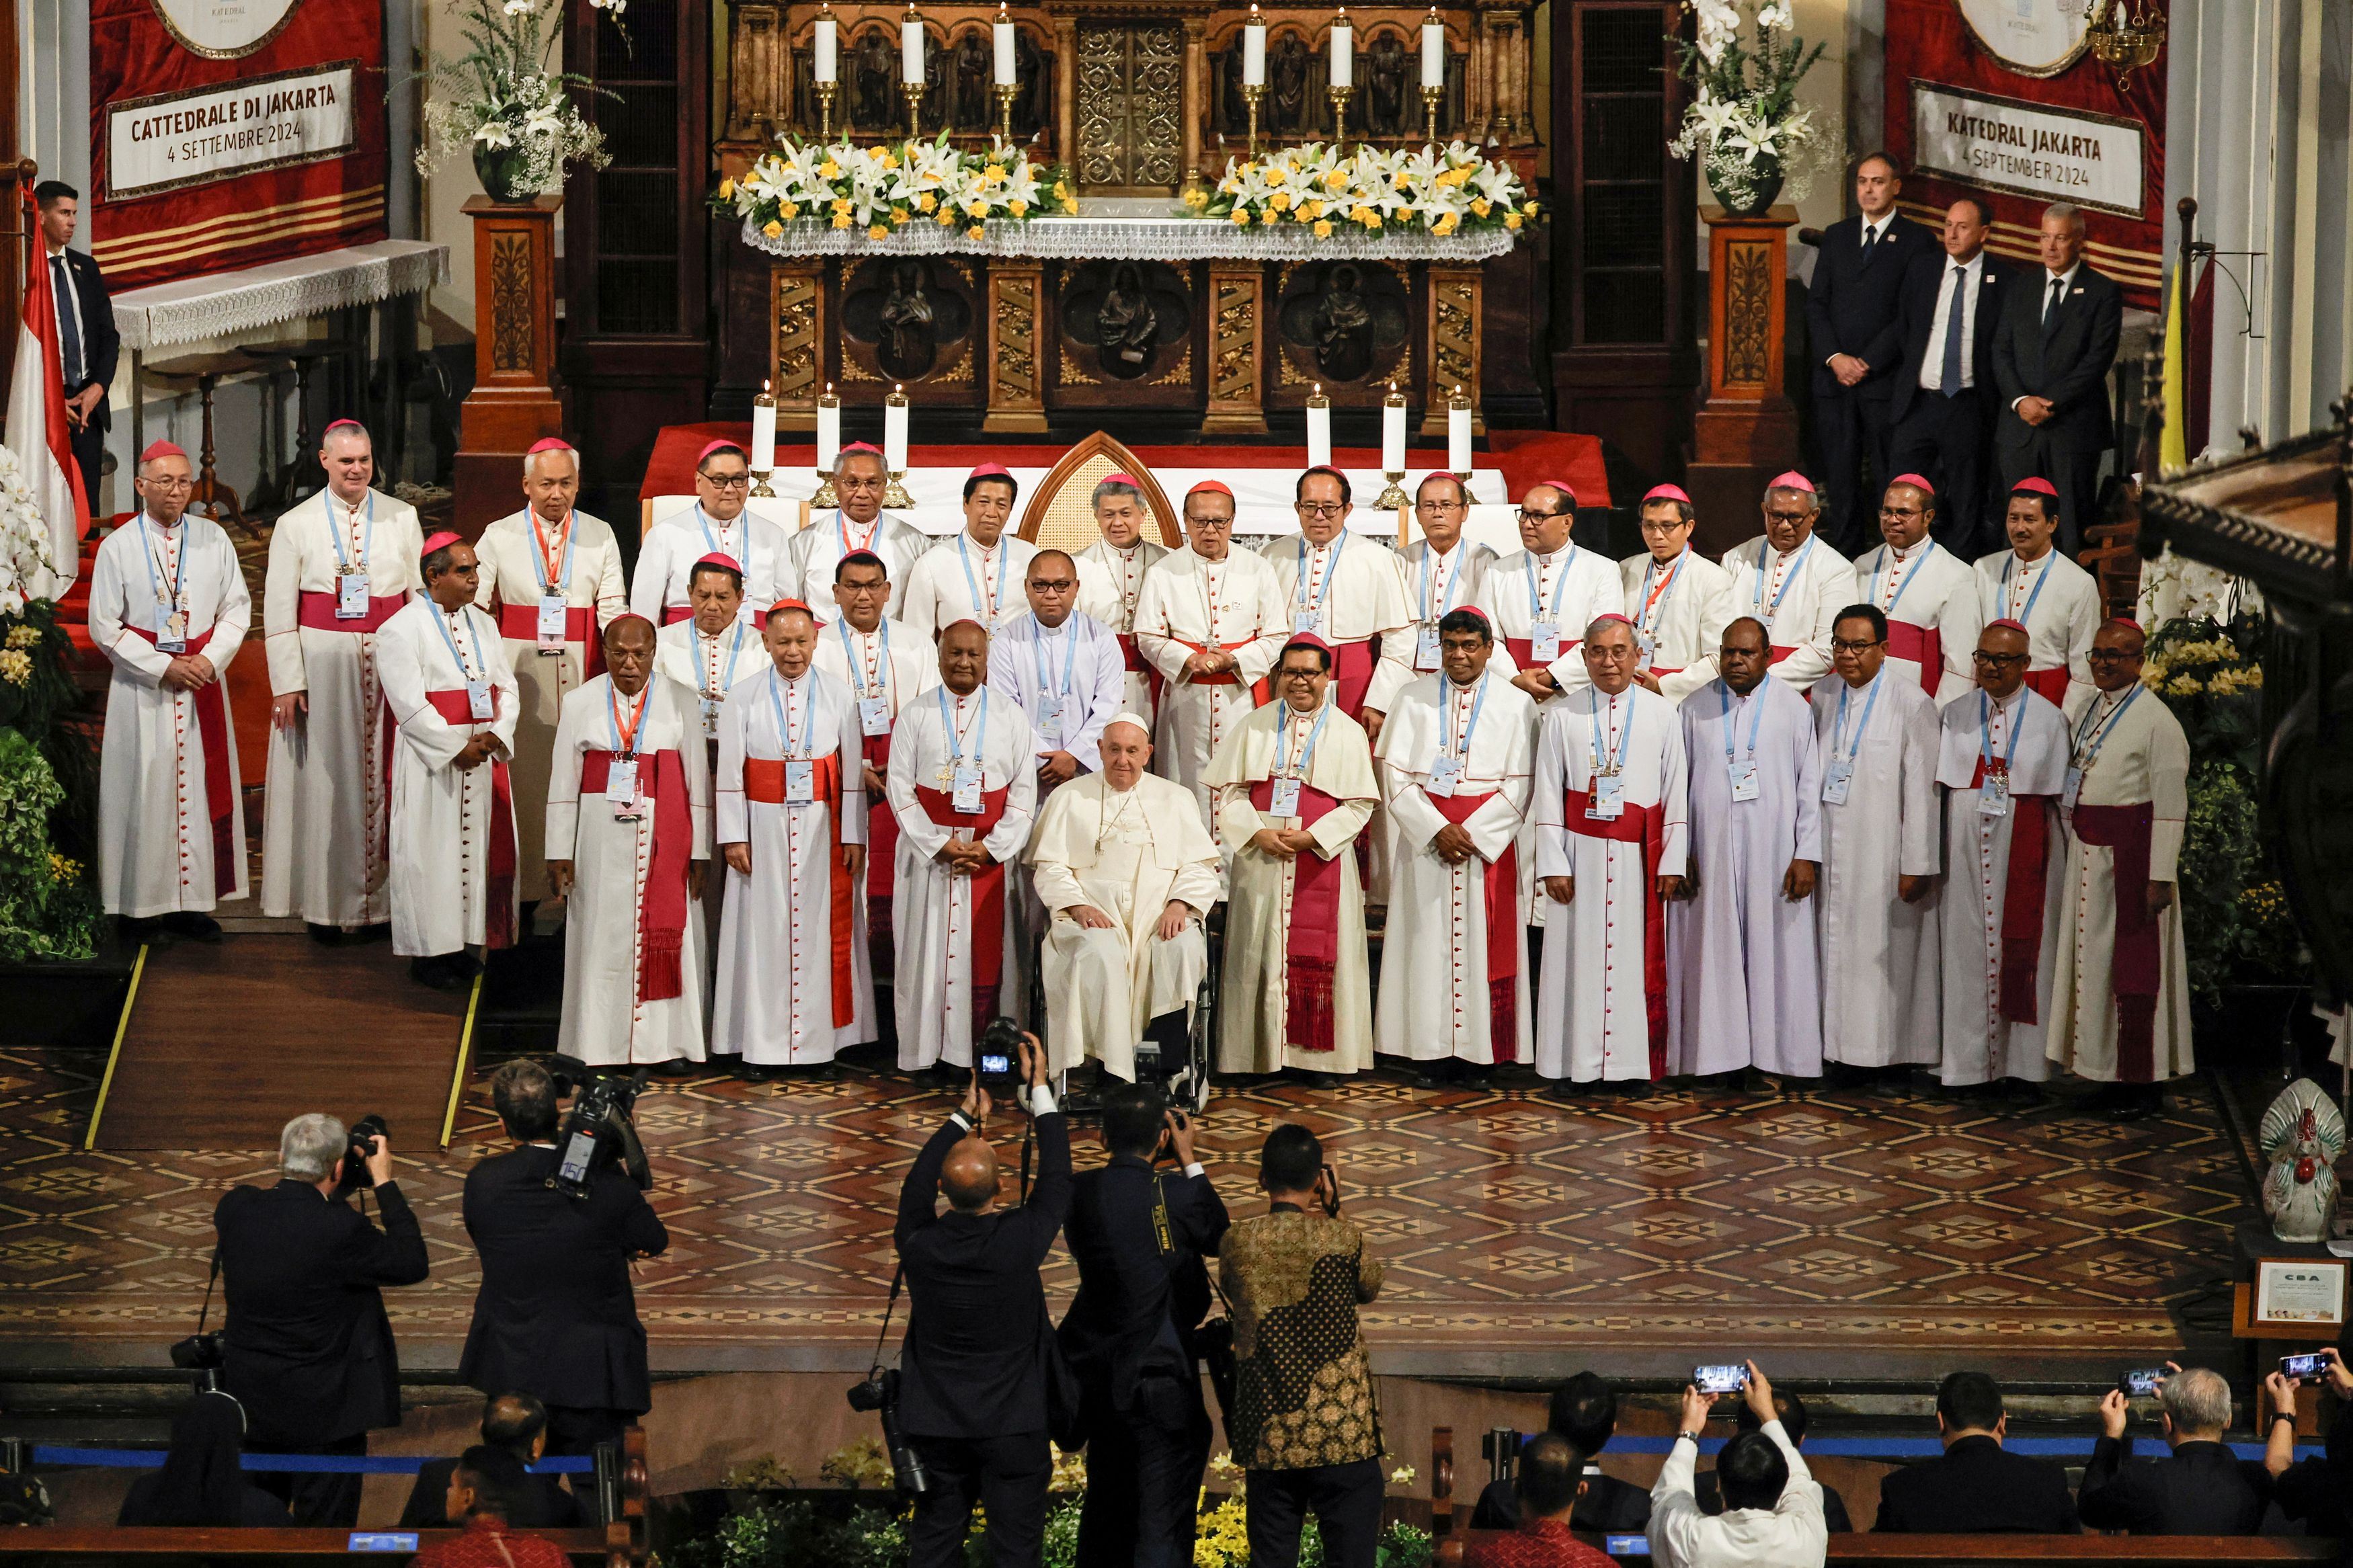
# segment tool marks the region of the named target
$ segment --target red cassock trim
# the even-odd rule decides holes
[[[1235,671],[1220,671],[1213,674],[1191,677],[1187,684],[1198,686],[1236,686],[1241,683]],[[1268,682],[1262,679],[1252,687],[1254,700],[1262,706],[1268,700]],[[1192,642],[1180,638],[1170,638],[1195,654],[1208,651],[1208,644]],[[1240,642],[1218,644],[1219,650],[1230,653],[1250,645],[1256,638],[1246,638]]]
[[[2046,899],[2050,841],[2050,818],[2056,796],[2011,794],[2010,798],[2012,824],[2000,935],[2000,1015],[2004,1022],[2032,1025],[2040,1021],[2037,984]],[[1981,756],[1972,772],[1968,789],[1981,787],[1986,769]]]
[[[992,859],[972,876],[971,992],[973,1018],[978,1022],[995,1015],[1002,981],[1006,881],[1006,865]],[[952,794],[920,784],[914,791],[918,806],[933,824],[945,829],[965,828],[976,842],[986,837],[1003,818],[1008,792],[1003,788],[984,793],[981,811],[968,815],[954,811]]]
[[[205,755],[203,785],[214,853],[216,898],[226,897],[234,891],[236,879],[233,812],[237,804],[231,782],[227,752],[228,731],[225,695],[227,670],[216,670],[216,679],[192,694]],[[208,645],[215,628],[210,628],[188,641],[184,657],[200,655]],[[123,629],[154,645],[157,639],[153,630],[127,626]]]
[[[1548,668],[1534,663],[1532,638],[1505,637],[1502,641],[1521,671]],[[1565,640],[1560,646],[1562,658],[1581,645],[1580,637]]]
[[[1569,832],[1587,837],[1641,845],[1642,854],[1643,969],[1651,1077],[1654,1082],[1666,1075],[1668,1023],[1664,905],[1657,892],[1658,866],[1662,854],[1663,817],[1662,806],[1624,803],[1620,816],[1611,821],[1588,817],[1588,793],[1570,790],[1565,795],[1565,823]]]
[[[691,605],[665,605],[661,615],[661,625],[667,626],[691,618],[693,611]]]
[[[1115,634],[1122,648],[1126,670],[1145,676],[1155,716],[1165,685],[1165,677],[1140,653],[1135,636],[1129,634]]]
[[[2160,986],[2160,950],[2158,918],[2147,908],[2147,886],[2152,853],[2153,802],[2101,806],[2077,805],[2073,815],[2074,833],[2084,844],[2111,847],[2115,900],[2115,943],[2111,962],[2112,990],[2116,1001],[2118,1077],[2123,1082],[2146,1083],[2155,1081],[2154,1015]]]
[[[1311,848],[1294,857],[1291,921],[1285,935],[1286,1043],[1310,1052],[1327,1053],[1337,1048],[1335,1002],[1343,876],[1339,856],[1327,860]],[[1309,828],[1340,804],[1337,798],[1301,784],[1299,823]],[[1272,780],[1259,780],[1250,786],[1250,798],[1261,816],[1271,812]]]
[[[1937,630],[1891,619],[1888,624],[1888,652],[1891,657],[1914,660],[1919,664],[1922,689],[1934,695],[1942,668],[1941,635]]]
[[[647,1003],[675,998],[682,994],[682,948],[687,915],[687,879],[693,828],[681,759],[675,748],[651,753],[653,816],[651,851],[639,913],[640,953],[638,1001]],[[614,753],[606,749],[582,752],[579,795],[604,795]]]
[[[832,951],[832,1022],[837,1028],[849,1026],[855,1019],[855,986],[852,941],[854,885],[840,855],[841,843],[839,807],[843,787],[841,759],[838,751],[812,760],[812,797],[826,808],[828,828],[829,925]],[[781,759],[745,758],[744,764],[744,794],[749,801],[778,805],[785,804],[786,763]]]
[[[485,922],[485,948],[497,951],[512,945],[516,936],[515,882],[518,855],[511,776],[507,761],[494,757],[487,765],[492,769],[492,814],[489,869],[488,907]],[[465,689],[427,691],[426,699],[444,721],[471,730],[475,724]],[[494,719],[502,699],[501,689],[491,686]]]
[[[584,679],[593,679],[607,669],[599,633],[594,618],[593,606],[573,606],[566,609],[565,642],[581,646],[584,651]],[[507,640],[537,644],[537,605],[508,604],[501,600],[498,615],[501,636]]]
[[[1483,867],[1486,964],[1491,1009],[1491,1064],[1505,1065],[1516,1058],[1516,1003],[1519,933],[1523,921],[1519,911],[1515,844],[1507,844],[1501,857]],[[1493,795],[1490,793],[1428,797],[1431,805],[1451,823],[1461,826]]]
[[[895,877],[895,849],[900,835],[897,818],[880,792],[869,792],[866,891],[870,899],[889,899],[892,894]],[[861,748],[862,760],[887,776],[891,734],[863,737]]]
[[[337,595],[332,593],[305,591],[298,595],[298,624],[304,628],[349,633],[374,633],[407,603],[407,595],[371,596],[366,616],[345,620],[336,616]]]
[[[2023,679],[2023,684],[2056,705],[2063,705],[2072,679],[2069,668],[2063,667],[2042,670],[2028,670]]]
[[[1797,649],[1799,645],[1771,645],[1769,664],[1778,664],[1791,656]]]

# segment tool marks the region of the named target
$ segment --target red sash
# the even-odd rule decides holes
[[[1777,664],[1783,661],[1796,652],[1799,645],[1771,645],[1769,664]]]
[[[1536,664],[1534,659],[1532,637],[1506,637],[1503,639],[1505,647],[1520,670],[1525,672],[1549,667]],[[1561,655],[1565,657],[1581,644],[1580,637],[1565,640],[1560,645]]]
[[[833,1026],[846,1028],[856,1020],[852,939],[854,885],[839,852],[841,847],[839,807],[843,787],[841,758],[838,751],[812,760],[812,801],[826,807],[828,826],[829,910],[832,944],[831,984]],[[744,791],[749,801],[779,805],[785,805],[785,761],[746,757],[744,763]]]
[[[2147,909],[2147,889],[2151,856],[2153,803],[2099,806],[2078,805],[2073,811],[2073,832],[2085,844],[2110,847],[2116,907],[2114,952],[2111,956],[2112,990],[2116,1000],[2118,1077],[2124,1082],[2147,1083],[2155,1081],[2154,1016],[2160,979],[2160,951],[2158,919]]]
[[[866,889],[869,899],[889,899],[892,894],[895,872],[895,848],[900,834],[897,819],[885,798],[870,792],[868,823],[868,851]],[[887,775],[891,734],[863,737],[861,752],[863,761]]]
[[[490,903],[485,921],[485,948],[497,951],[512,945],[516,938],[514,889],[518,854],[511,777],[507,760],[494,757],[489,761],[492,782],[492,812],[488,893]],[[467,692],[460,689],[427,691],[427,701],[447,723],[471,729],[479,721],[472,720]],[[501,700],[500,688],[491,686],[494,718]]]
[[[1651,1077],[1654,1081],[1666,1076],[1668,1024],[1664,906],[1656,890],[1663,843],[1663,817],[1661,806],[1623,803],[1620,816],[1610,821],[1588,817],[1589,794],[1571,789],[1565,795],[1565,825],[1569,832],[1587,837],[1641,845],[1642,859],[1643,971]]]
[[[1213,674],[1190,677],[1187,683],[1198,686],[1234,686],[1241,683],[1236,671],[1219,671]],[[1262,679],[1252,688],[1254,700],[1262,706],[1267,700],[1269,682]],[[1207,644],[1195,643],[1180,638],[1170,638],[1196,654],[1209,651]],[[1218,645],[1220,651],[1230,652],[1249,646],[1256,638],[1248,638],[1239,642]]]
[[[1161,700],[1165,679],[1158,669],[1141,655],[1135,637],[1130,634],[1117,634],[1117,639],[1122,648],[1126,670],[1145,675],[1155,714]]]
[[[687,879],[692,829],[681,758],[674,748],[651,754],[654,812],[649,865],[639,910],[640,966],[637,995],[640,1004],[674,998],[682,993],[681,955],[687,912]],[[604,795],[613,753],[606,749],[581,752],[580,795]]]
[[[338,595],[334,593],[304,591],[298,595],[298,626],[311,629],[354,633],[375,633],[407,602],[407,595],[370,596],[367,615],[345,620],[335,616]]]
[[[2033,1024],[2039,1022],[2037,983],[2046,898],[2050,839],[2049,805],[2056,796],[2011,794],[2012,826],[2000,936],[2000,1016],[2007,1023]],[[1981,788],[1986,769],[1982,756],[1974,768],[1968,788]],[[2021,810],[2021,803],[2031,803],[2037,809]]]
[[[1335,704],[1350,718],[1360,720],[1364,701],[1376,668],[1379,639],[1377,636],[1355,642],[1334,642],[1335,659],[1333,679]]]
[[[600,638],[592,606],[573,606],[566,609],[565,643],[581,645],[584,654],[584,679],[593,679],[607,669]],[[509,604],[500,600],[499,623],[502,638],[537,645],[537,605]]]
[[[1937,687],[1942,670],[1941,636],[1938,630],[1891,619],[1888,623],[1888,653],[1890,657],[1915,660],[1919,664],[1922,689],[1933,696]]]
[[[1514,1061],[1516,1053],[1516,986],[1519,933],[1523,922],[1517,905],[1516,845],[1507,844],[1501,857],[1483,868],[1486,964],[1491,1010],[1491,1063],[1501,1066]],[[1451,823],[1460,826],[1493,795],[1493,792],[1474,795],[1429,796],[1430,804]]]
[[[1006,883],[1006,865],[992,859],[970,878],[973,884],[970,984],[972,1016],[976,1024],[995,1015],[1002,980]],[[970,815],[955,811],[951,793],[919,784],[914,791],[918,806],[934,825],[950,830],[965,828],[975,841],[987,837],[1004,815],[1008,791],[1002,788],[984,793],[981,811]]]
[[[237,804],[230,778],[227,721],[225,697],[227,670],[216,670],[215,679],[192,694],[205,754],[203,784],[206,816],[210,825],[215,865],[215,897],[226,897],[234,890],[236,880],[234,813]],[[214,628],[208,627],[204,633],[189,640],[183,657],[200,655],[208,645]],[[128,626],[124,629],[153,644],[157,635],[149,629]]]
[[[693,611],[691,605],[665,605],[661,614],[661,625],[665,626],[692,617]]]
[[[2063,667],[2042,670],[2030,670],[2023,676],[2023,684],[2054,704],[2063,706],[2072,678],[2070,670]]]
[[[1294,857],[1291,920],[1285,937],[1286,1043],[1310,1052],[1331,1052],[1336,1048],[1335,1001],[1342,872],[1339,856],[1328,860],[1311,848]],[[1301,784],[1299,825],[1309,827],[1339,805],[1337,798]],[[1250,786],[1250,798],[1261,816],[1271,811],[1272,780],[1259,780]]]

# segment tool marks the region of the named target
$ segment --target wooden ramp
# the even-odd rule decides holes
[[[216,945],[185,942],[154,944],[142,952],[84,1147],[109,1150],[275,1150],[284,1122],[305,1112],[325,1111],[349,1122],[374,1111],[385,1117],[394,1150],[412,1153],[442,1142],[467,1045],[471,1004],[466,995],[448,996],[414,984],[387,943],[327,948],[299,934],[235,934]]]

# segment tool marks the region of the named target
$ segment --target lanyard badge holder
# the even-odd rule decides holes
[[[569,514],[561,528],[562,542],[556,576],[551,583],[546,562],[546,552],[539,518],[535,511],[531,514],[534,548],[533,565],[539,589],[535,626],[535,650],[542,658],[561,655],[565,648],[569,617],[568,590],[575,552],[574,519]]]
[[[170,592],[167,597],[155,561],[153,543],[143,510],[141,516],[142,539],[155,601],[151,627],[158,652],[177,657],[186,654],[189,619],[183,594],[188,542],[184,533],[174,563]]]
[[[608,690],[607,719],[612,745],[605,795],[616,821],[636,821],[643,817],[644,803],[639,786],[640,764],[637,743],[652,689],[651,680],[638,694],[634,712],[627,731],[622,731],[619,714],[622,694],[616,689]]]
[[[1540,666],[1550,665],[1560,657],[1560,633],[1557,618],[1557,605],[1546,606],[1539,589],[1542,567],[1531,556],[1530,563],[1531,573],[1527,585],[1531,618],[1530,636],[1532,661]],[[1572,541],[1563,560],[1560,577],[1554,586],[1556,595],[1566,585],[1577,549]]]
[[[2013,724],[2004,757],[1997,763],[1990,748],[1990,719],[1993,708],[1988,696],[1980,690],[1980,738],[1982,775],[1977,809],[1979,815],[1990,818],[2008,816],[2010,807],[2010,765],[2017,748],[2019,725]]]
[[[770,675],[769,691],[779,740],[786,754],[784,761],[784,805],[791,805],[814,804],[814,763],[807,754],[808,727],[814,713],[814,683],[803,693],[801,702],[802,756],[794,756],[793,729],[787,724],[788,704],[781,690],[783,679],[772,670]]]
[[[1308,546],[1303,535],[1296,543],[1297,550],[1293,622],[1293,633],[1324,636],[1324,603],[1337,572],[1337,563],[1349,537],[1345,531],[1333,542],[1324,578],[1312,604],[1306,597]]]
[[[1625,728],[1620,733],[1616,747],[1605,765],[1601,722],[1601,703],[1598,700],[1591,714],[1591,754],[1594,772],[1586,816],[1591,820],[1614,821],[1623,815],[1625,803],[1622,767],[1632,725],[1632,714],[1629,712]]]
[[[974,751],[974,761],[966,763],[961,740],[955,730],[946,687],[943,686],[936,689],[944,729],[951,752],[947,783],[951,785],[952,810],[960,815],[976,815],[982,810],[985,781],[983,764],[988,718],[989,692],[983,687],[978,711],[978,733]]]
[[[1425,545],[1421,574],[1421,592],[1419,597],[1423,616],[1418,626],[1414,668],[1419,672],[1437,671],[1441,665],[1438,624],[1451,608],[1462,578],[1460,571],[1449,584],[1443,600],[1432,606],[1431,563],[1437,552]]]
[[[368,491],[364,526],[358,561],[353,562],[345,555],[340,521],[335,517],[331,493],[322,491],[322,506],[329,521],[330,535],[337,558],[335,619],[343,620],[364,619],[369,612],[371,583],[366,564],[373,548],[374,491]]]
[[[1845,742],[1846,710],[1852,688],[1842,686],[1820,796],[1823,803],[1841,806],[1847,803],[1861,746],[1881,687],[1875,677],[1859,719],[1852,745]]]
[[[1279,773],[1271,779],[1269,816],[1293,819],[1298,817],[1302,788],[1310,771],[1313,756],[1331,708],[1328,702],[1319,712],[1305,741],[1295,769],[1288,774]],[[1291,721],[1286,712],[1282,730],[1278,735],[1278,758]]]
[[[2083,781],[2103,750],[2108,737],[2144,688],[2136,684],[2125,699],[2111,710],[2105,720],[2094,721],[2088,717],[2076,737],[2063,786],[2062,807],[2071,814],[2076,806]]]
[[[494,687],[489,679],[476,678],[455,637],[449,617],[440,612],[437,606],[434,618],[461,677],[468,700],[470,720],[476,722],[490,721],[495,718]],[[459,615],[467,615],[467,608],[461,606]]]
[[[1457,792],[1466,768],[1472,742],[1483,705],[1486,684],[1483,675],[1477,686],[1470,713],[1458,748],[1444,733],[1444,718],[1451,712],[1451,699],[1443,714],[1440,750],[1431,765],[1424,789],[1426,795],[1438,798],[1450,798]]]
[[[1762,698],[1751,698],[1751,719],[1746,738],[1746,756],[1736,758],[1733,737],[1735,726],[1731,691],[1727,685],[1723,695],[1722,719],[1728,780],[1732,800],[1736,803],[1752,802],[1760,799],[1761,789],[1756,755],[1756,739],[1763,705]]]
[[[859,679],[860,662],[844,618],[835,622],[858,705],[862,738],[886,737],[892,731],[892,717],[884,686],[889,678],[890,663],[889,620],[881,620],[875,635],[881,639],[875,686],[871,691]]]
[[[1039,714],[1034,725],[1038,738],[1046,751],[1062,750],[1065,728],[1071,717],[1072,679],[1077,634],[1067,621],[1064,626],[1064,656],[1062,676],[1059,689],[1050,683],[1050,665],[1044,639],[1040,639],[1036,646],[1039,696]]]

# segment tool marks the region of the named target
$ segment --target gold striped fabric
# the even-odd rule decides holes
[[[379,184],[347,192],[338,192],[266,208],[224,214],[170,228],[153,228],[93,242],[92,255],[107,271],[126,271],[166,261],[185,262],[238,248],[265,235],[273,238],[330,234],[383,220],[385,209],[385,187]]]
[[[2084,252],[2097,270],[2126,286],[2154,289],[2162,283],[2164,258],[2160,253],[2147,249],[2122,247],[2087,239]],[[1997,220],[1991,225],[1986,248],[2004,259],[2039,265],[2038,247],[2039,223],[2032,226]],[[1898,201],[1899,211],[1941,233],[1946,208],[1926,204]]]

